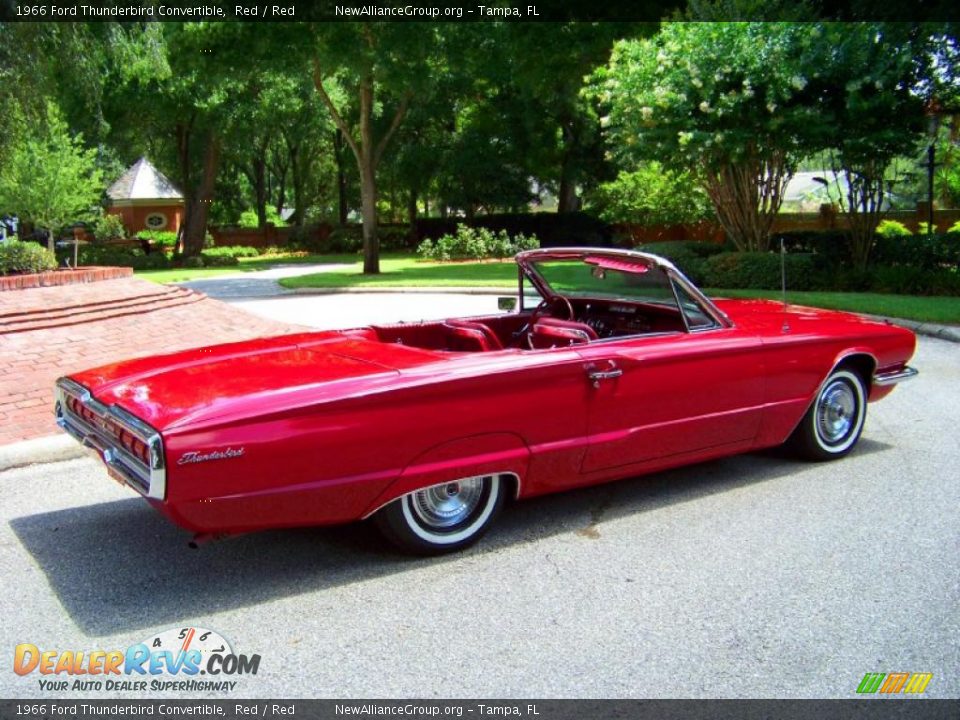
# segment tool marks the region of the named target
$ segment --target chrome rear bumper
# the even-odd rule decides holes
[[[107,466],[110,473],[149,499],[164,500],[166,492],[166,471],[162,439],[158,432],[138,418],[119,407],[105,405],[94,398],[85,387],[68,378],[60,378],[56,384],[55,417],[59,426],[86,447],[95,451]],[[145,462],[126,447],[117,436],[118,428],[146,445],[149,461]],[[89,420],[72,411],[70,400],[78,401],[93,417]]]
[[[904,366],[903,369],[875,374],[873,378],[873,384],[879,386],[887,386],[910,380],[918,375],[918,370],[909,366]]]

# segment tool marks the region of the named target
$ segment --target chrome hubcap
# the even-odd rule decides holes
[[[838,380],[828,386],[821,395],[817,415],[818,432],[827,443],[835,443],[843,440],[850,432],[856,420],[857,403],[853,388],[848,383]]]
[[[435,486],[418,491],[412,495],[410,506],[417,519],[425,526],[438,529],[446,529],[457,525],[470,516],[480,504],[483,490],[483,477],[475,477]]]

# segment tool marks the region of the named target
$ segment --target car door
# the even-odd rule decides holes
[[[587,447],[581,472],[589,473],[749,442],[756,438],[762,414],[764,393],[764,371],[759,339],[732,326],[698,331],[606,340],[578,347],[583,363],[584,380],[591,388],[587,402]]]

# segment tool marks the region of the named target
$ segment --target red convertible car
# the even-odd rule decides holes
[[[512,313],[289,335],[138,359],[76,373],[58,380],[55,413],[61,427],[101,456],[110,474],[143,495],[152,506],[201,539],[268,528],[344,523],[372,517],[385,535],[403,548],[422,553],[450,552],[476,541],[491,524],[504,503],[786,443],[813,460],[837,459],[850,452],[861,434],[868,405],[917,372],[907,365],[916,342],[909,330],[850,314],[759,300],[709,300],[668,261],[652,255],[619,250],[572,248],[519,253],[519,302]]]

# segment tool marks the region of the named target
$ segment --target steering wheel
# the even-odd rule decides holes
[[[532,312],[527,327],[530,328],[535,325],[539,318],[547,314],[554,316],[553,312],[547,312],[556,305],[560,305],[566,313],[566,318],[557,318],[559,319],[574,320],[574,311],[571,304],[568,299],[563,296],[557,295],[551,298],[543,299]]]
[[[531,340],[531,336],[530,331],[539,319],[549,313],[553,317],[553,307],[559,305],[566,314],[566,320],[573,320],[575,316],[573,308],[567,297],[556,295],[550,298],[544,298],[536,307],[532,312],[527,323],[513,336],[517,339],[515,345],[519,346],[525,339],[528,346],[530,346]]]

